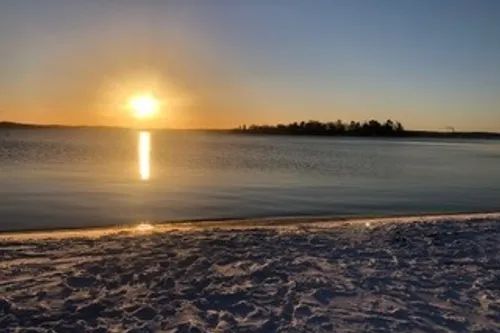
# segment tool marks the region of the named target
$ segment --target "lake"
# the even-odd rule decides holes
[[[44,129],[0,130],[0,231],[93,226],[181,220],[296,216],[359,216],[492,211],[500,211],[500,141],[444,139],[405,139],[269,136],[257,136],[191,131],[158,131],[146,132],[116,129]]]

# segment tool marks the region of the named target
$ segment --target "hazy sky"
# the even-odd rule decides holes
[[[464,130],[500,130],[500,1],[347,0],[343,1],[256,1],[216,0],[142,1],[0,0],[0,119],[36,123],[135,125],[125,105],[128,98],[137,93],[150,91],[162,100],[162,117],[149,125],[180,128],[231,127],[244,123],[271,123],[313,119],[322,120],[397,119],[410,128],[441,129],[450,126]]]

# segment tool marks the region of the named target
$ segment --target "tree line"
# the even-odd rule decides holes
[[[289,123],[290,124],[264,125],[242,125],[233,131],[240,133],[259,134],[305,135],[320,135],[333,136],[337,135],[356,136],[403,136],[405,130],[401,122],[389,120],[382,123],[376,120],[370,120],[363,122],[352,121],[350,122],[344,122],[340,120],[333,122],[322,122],[313,120]]]

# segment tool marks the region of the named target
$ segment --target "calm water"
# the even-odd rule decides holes
[[[248,136],[210,133],[161,131],[148,133],[128,130],[92,129],[60,129],[56,130],[0,130],[0,230],[87,226],[171,220],[227,218],[234,217],[337,215],[373,215],[500,210],[500,141],[421,140]]]

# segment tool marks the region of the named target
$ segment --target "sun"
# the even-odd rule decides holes
[[[158,113],[159,107],[159,102],[153,95],[149,94],[145,94],[143,95],[138,95],[131,98],[129,102],[129,105],[132,110],[135,117],[139,119],[143,119],[152,118]]]

